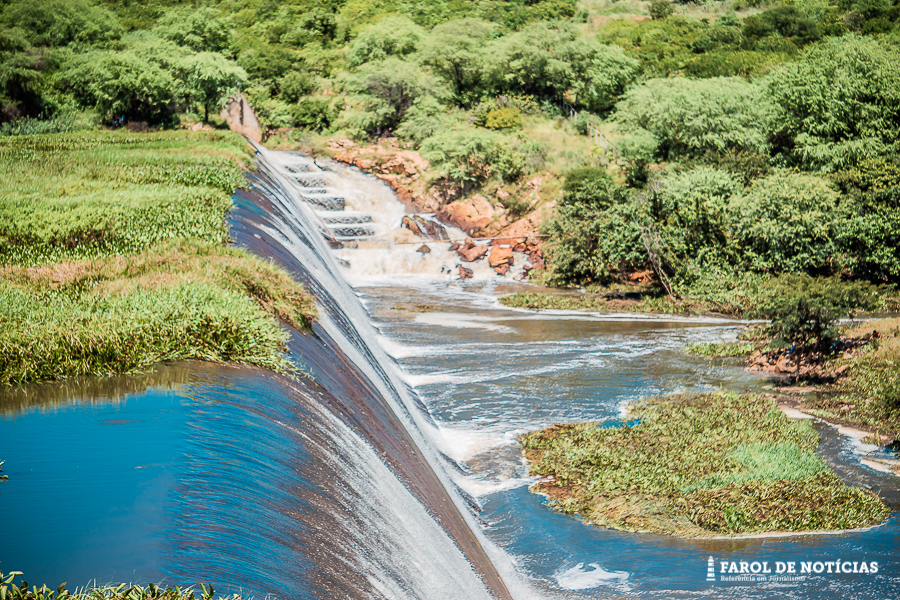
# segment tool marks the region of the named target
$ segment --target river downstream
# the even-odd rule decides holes
[[[265,171],[256,178],[254,192],[237,196],[231,226],[235,242],[284,265],[318,297],[322,314],[313,333],[292,335],[291,356],[311,378],[294,381],[257,370],[192,363],[162,366],[148,374],[8,389],[0,392],[0,455],[9,481],[0,484],[0,567],[24,571],[29,582],[81,586],[92,580],[189,584],[211,581],[220,592],[289,598],[509,598],[895,598],[900,596],[900,530],[896,512],[883,527],[832,536],[692,541],[600,529],[551,511],[531,492],[517,435],[564,420],[617,420],[628,403],[648,395],[715,389],[759,390],[769,382],[738,367],[686,356],[687,343],[733,339],[740,328],[732,322],[637,315],[536,314],[499,307],[496,298],[523,286],[484,269],[464,284],[453,278],[453,254],[436,244],[428,257],[408,246],[392,251],[390,227],[378,222],[379,203],[395,202],[382,184],[336,168],[316,177],[343,185],[349,209],[374,211],[378,246],[328,250],[306,208],[277,173]],[[807,575],[803,581],[730,582],[708,579],[708,557],[721,561],[878,561],[878,574]],[[898,479],[863,467],[848,441],[823,424],[822,454],[847,478],[880,493],[898,507]],[[396,205],[382,212],[395,219]]]

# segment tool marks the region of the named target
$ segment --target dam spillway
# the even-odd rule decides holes
[[[90,579],[178,584],[213,582],[218,592],[284,598],[482,598],[511,596],[515,598],[722,598],[726,599],[889,598],[900,596],[896,548],[900,546],[896,514],[882,527],[842,535],[746,540],[685,540],[592,527],[547,509],[527,488],[530,482],[516,435],[558,422],[617,419],[628,402],[648,394],[713,389],[755,389],[766,382],[754,374],[684,356],[682,349],[689,342],[734,339],[734,323],[651,315],[534,314],[497,307],[498,294],[525,288],[487,269],[463,284],[440,267],[454,257],[435,243],[431,255],[417,254],[412,245],[390,247],[381,240],[337,250],[329,248],[320,223],[365,218],[383,238],[386,224],[397,223],[404,211],[381,181],[333,165],[327,188],[346,200],[343,211],[323,211],[306,201],[278,166],[303,164],[295,155],[268,154],[263,149],[258,168],[251,176],[251,189],[238,192],[229,222],[234,243],[288,268],[318,299],[320,317],[310,333],[291,332],[290,357],[309,376],[293,380],[259,370],[195,362],[165,365],[147,374],[14,388],[0,393],[0,449],[10,481],[0,485],[0,560],[5,570],[23,569],[31,582],[88,584]],[[707,559],[711,556],[736,560],[822,559],[836,556],[883,561],[884,569],[874,578],[818,577],[788,585],[707,583]],[[848,478],[898,503],[897,485],[887,476],[862,469],[842,438],[824,426],[822,452]]]

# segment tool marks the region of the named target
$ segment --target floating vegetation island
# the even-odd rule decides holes
[[[549,506],[566,514],[579,515],[592,524],[623,530],[656,532],[681,537],[697,537],[852,529],[876,525],[888,517],[889,509],[873,492],[845,485],[816,454],[819,437],[808,420],[789,420],[777,407],[774,401],[757,396],[721,392],[650,399],[631,406],[631,423],[607,428],[601,423],[559,424],[522,436],[532,475],[544,476],[531,490],[549,496]]]

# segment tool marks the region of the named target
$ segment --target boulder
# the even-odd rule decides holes
[[[507,246],[492,246],[488,260],[490,266],[496,269],[503,265],[507,265],[507,267],[513,264],[514,258],[512,249]]]
[[[465,245],[457,249],[457,252],[463,261],[470,262],[481,259],[489,251],[489,247],[485,245],[476,245],[473,240],[467,238]]]
[[[785,354],[778,359],[775,365],[776,372],[785,373],[792,373],[796,371],[796,365],[794,362],[793,357],[787,354]]]
[[[473,277],[473,270],[463,266],[464,265],[458,265],[460,279],[465,280]]]
[[[262,142],[262,130],[256,115],[246,98],[242,93],[237,93],[228,100],[219,114],[226,122],[231,130],[245,136],[251,140],[258,143]]]
[[[408,216],[404,216],[401,222],[401,226],[406,228],[416,235],[421,237],[425,237],[425,235],[419,226],[418,222],[412,217]]]
[[[422,245],[422,246],[417,249],[417,252],[425,254],[430,253],[431,251],[430,247],[425,244]]]
[[[449,247],[448,251],[455,251],[459,249],[459,248],[463,245],[458,242],[453,242]]]
[[[510,267],[510,265],[511,264],[505,263],[494,268],[495,271],[500,275],[505,275],[508,271]]]
[[[484,196],[477,194],[469,198],[452,202],[444,207],[438,214],[439,218],[456,226],[468,232],[484,228],[492,223],[495,214],[493,206]]]

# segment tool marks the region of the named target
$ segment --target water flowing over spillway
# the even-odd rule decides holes
[[[238,192],[229,222],[234,243],[284,266],[315,295],[321,312],[311,332],[291,331],[290,356],[310,377],[294,380],[255,369],[197,363],[164,365],[149,373],[0,390],[0,456],[10,480],[0,485],[0,559],[4,571],[23,570],[30,581],[85,586],[90,579],[178,584],[212,582],[219,592],[283,598],[420,598],[425,599],[530,598],[900,598],[900,529],[895,515],[882,527],[840,535],[738,540],[686,540],[605,530],[548,510],[527,487],[530,482],[516,435],[561,421],[618,419],[625,404],[645,395],[714,388],[755,389],[764,382],[759,376],[683,355],[685,343],[734,338],[733,323],[648,315],[536,314],[497,307],[497,294],[516,289],[516,271],[500,277],[481,260],[471,281],[460,283],[448,241],[426,241],[432,252],[415,252],[424,241],[398,226],[406,211],[383,182],[333,162],[260,149],[258,169],[250,178],[253,189]],[[753,561],[878,560],[884,567],[875,577],[817,576],[795,583],[731,584],[707,581],[708,557]],[[900,499],[896,479],[861,467],[852,447],[829,427],[821,426],[823,455],[846,479],[882,493],[894,507]],[[448,227],[450,240],[465,235]]]

